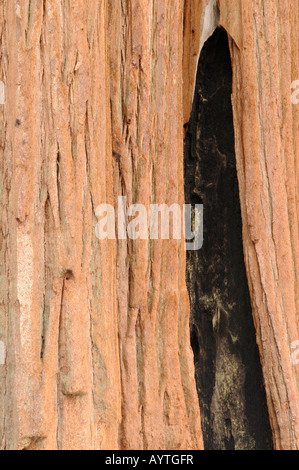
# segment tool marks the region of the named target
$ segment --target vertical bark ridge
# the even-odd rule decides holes
[[[188,337],[188,301],[184,278],[180,269],[184,262],[183,242],[173,241],[120,241],[118,243],[118,309],[120,333],[120,353],[122,380],[122,446],[127,449],[134,448],[198,448],[202,446],[198,406],[195,388],[191,352]],[[181,63],[182,52],[181,29],[183,11],[181,2],[130,2],[112,2],[110,37],[120,38],[115,49],[115,42],[111,39],[112,105],[112,116],[115,205],[119,196],[127,196],[127,204],[136,203],[143,204],[148,208],[151,203],[183,203],[183,169],[182,165],[183,141],[182,129],[179,124],[182,116]]]
[[[191,348],[189,342],[189,307],[184,275],[184,241],[165,242],[98,240],[94,234],[97,222],[96,209],[101,203],[111,204],[117,209],[118,196],[127,196],[127,203],[183,202],[182,67],[182,38],[183,2],[126,1],[66,0],[4,0],[1,4],[1,47],[0,72],[6,87],[6,103],[1,111],[1,227],[3,236],[1,247],[1,288],[0,339],[7,345],[6,365],[0,366],[1,394],[0,421],[1,449],[85,449],[202,448],[202,438]]]

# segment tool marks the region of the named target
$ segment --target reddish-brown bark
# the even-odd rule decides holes
[[[236,154],[243,223],[243,235],[245,258],[254,316],[268,402],[269,413],[274,436],[274,444],[277,449],[299,449],[298,366],[292,363],[292,343],[298,340],[298,297],[299,293],[298,278],[299,249],[298,238],[298,170],[299,108],[291,102],[291,83],[299,78],[298,43],[299,1],[279,1],[239,0],[232,2],[228,0],[219,0],[220,24],[227,30],[230,40],[233,74],[233,101]],[[192,79],[196,72],[196,56],[199,50],[200,40],[190,49],[190,35],[201,38],[202,17],[194,17],[191,12],[209,3],[188,0],[186,5],[188,22],[185,29],[184,75],[187,86],[185,103],[185,122],[190,113],[194,83]]]
[[[201,449],[203,444],[189,333],[189,303],[185,280],[185,255],[183,241],[100,241],[95,237],[96,209],[100,203],[116,204],[119,196],[126,196],[129,203],[184,203],[183,146],[183,125],[189,120],[197,65],[203,34],[208,0],[71,0],[0,0],[0,77],[5,85],[6,103],[0,106],[0,340],[5,344],[6,360],[0,367],[0,445],[2,449]],[[299,264],[298,231],[298,169],[299,107],[291,104],[291,82],[299,78],[298,44],[299,0],[218,0],[220,23],[229,34],[233,73],[233,101],[237,164],[241,200],[245,259],[270,415],[276,449],[299,448],[298,367],[291,363],[291,343],[298,339]]]
[[[183,202],[182,52],[183,42],[183,2],[112,1],[76,0],[70,2],[57,0],[1,1],[1,74],[6,86],[6,102],[1,114],[1,210],[2,243],[1,257],[1,337],[7,348],[6,365],[1,367],[1,403],[0,424],[2,449],[83,449],[202,448],[199,408],[194,379],[194,368],[189,339],[189,323],[188,297],[185,283],[185,255],[182,242],[135,242],[98,241],[94,232],[97,221],[95,211],[99,204],[117,202],[118,196],[128,196],[128,204],[135,200],[148,206],[156,198],[157,202]]]

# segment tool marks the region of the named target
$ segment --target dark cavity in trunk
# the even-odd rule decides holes
[[[235,155],[233,117],[231,100],[232,84],[232,68],[227,33],[220,27],[204,45],[199,61],[193,107],[190,121],[186,127],[185,154],[185,180],[186,204],[204,203],[204,245],[200,251],[187,252],[187,281],[191,304],[191,342],[194,354],[197,387],[202,417],[202,424],[206,450],[219,450],[272,449],[272,440],[262,375],[245,268],[242,240],[242,225]]]

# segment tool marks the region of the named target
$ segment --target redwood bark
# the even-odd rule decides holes
[[[95,237],[96,209],[102,202],[117,206],[118,196],[126,196],[128,203],[184,203],[183,126],[190,118],[199,52],[210,26],[206,0],[0,0],[0,79],[5,83],[5,104],[0,106],[0,339],[5,347],[5,364],[0,366],[0,447],[5,450],[108,449],[203,449],[203,443],[189,328],[189,302],[185,279],[186,259],[183,241],[100,241]],[[299,78],[298,44],[299,0],[219,0],[212,10],[219,6],[220,20],[214,16],[211,24],[222,24],[229,36],[233,75],[233,102],[236,154],[242,214],[245,261],[272,428],[276,449],[299,449],[298,368],[291,363],[291,342],[298,340],[299,262],[298,227],[298,168],[299,108],[291,104],[291,82]]]
[[[1,111],[1,336],[7,351],[5,366],[1,366],[1,399],[0,428],[2,449],[187,449],[202,448],[200,417],[189,336],[188,294],[185,283],[185,254],[183,241],[157,242],[100,241],[95,237],[96,209],[101,203],[117,204],[118,196],[126,196],[128,203],[183,203],[182,51],[183,47],[183,2],[114,1],[2,0],[1,5],[1,75],[6,87],[6,102]]]
[[[234,120],[236,155],[243,225],[243,238],[245,261],[265,385],[275,449],[299,449],[298,366],[292,363],[292,344],[299,337],[298,324],[298,271],[299,255],[298,232],[298,168],[299,108],[291,102],[291,83],[299,77],[298,44],[299,1],[241,0],[233,1],[219,0],[220,19],[219,24],[225,28],[230,38],[233,78],[233,90],[232,97]],[[185,91],[185,122],[189,120],[198,56],[200,50],[204,13],[209,1],[187,0],[186,5],[184,68],[185,81],[188,85]],[[200,9],[202,14],[194,17],[191,12]],[[192,34],[197,38],[197,42],[191,41]]]

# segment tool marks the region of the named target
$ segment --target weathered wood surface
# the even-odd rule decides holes
[[[0,366],[0,446],[4,449],[202,448],[200,417],[189,337],[189,304],[185,280],[185,253],[179,241],[147,243],[99,242],[93,233],[97,222],[95,211],[99,203],[114,203],[120,194],[128,197],[128,202],[183,202],[183,124],[189,120],[205,9],[207,0],[102,0],[0,0],[0,78],[5,84],[6,99],[0,110],[0,200],[1,242],[0,339],[6,346],[6,364]],[[291,82],[299,78],[299,0],[219,0],[220,22],[229,33],[233,72],[233,102],[245,259],[270,414],[276,448],[299,448],[298,367],[291,363],[291,343],[299,339],[298,322],[299,279],[298,210],[298,160],[299,107],[291,104]]]
[[[299,265],[298,225],[299,119],[299,106],[291,103],[291,83],[299,78],[299,44],[298,40],[299,0],[276,1],[266,0],[219,0],[220,23],[229,33],[233,73],[233,101],[236,154],[243,224],[243,240],[248,279],[259,346],[275,447],[279,449],[299,449],[299,391],[298,387],[299,369],[291,360],[293,342],[298,341],[299,287],[298,269]],[[185,123],[189,118],[194,84],[191,80],[196,74],[196,57],[200,43],[202,19],[193,16],[192,11],[199,8],[204,9],[208,3],[188,0],[186,5],[189,20],[185,28],[184,76],[187,87],[185,93]],[[189,52],[192,30],[197,39],[197,48]]]
[[[6,104],[1,110],[1,299],[0,337],[7,347],[6,366],[0,366],[1,382],[0,440],[3,449],[83,449],[202,448],[202,441],[198,401],[194,379],[193,357],[190,349],[188,296],[185,282],[185,256],[183,241],[155,242],[98,241],[94,233],[97,220],[95,213],[98,204],[117,202],[118,196],[127,196],[129,204],[136,201],[148,205],[152,202],[183,202],[182,52],[183,48],[183,2],[71,0],[23,1],[0,1],[1,77],[6,85]]]

